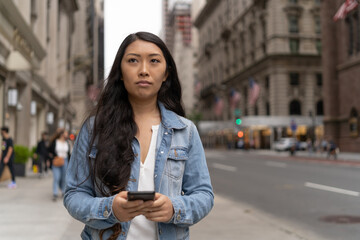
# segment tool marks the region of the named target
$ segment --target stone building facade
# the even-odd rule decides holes
[[[165,19],[165,42],[172,54],[177,67],[178,73],[182,88],[182,98],[184,107],[187,114],[191,114],[192,113],[195,101],[194,94],[194,75],[195,71],[194,66],[194,48],[192,44],[192,31],[191,8],[191,3],[188,1],[171,1],[172,5],[168,6],[167,1],[164,1],[163,6],[166,10]]]
[[[91,31],[86,31],[88,25],[92,23],[89,19],[94,19],[95,11],[95,5],[101,5],[101,1],[92,0],[82,1],[71,0],[67,1],[49,0],[1,0],[0,6],[0,125],[10,126],[10,134],[14,139],[14,143],[30,147],[35,146],[40,137],[42,131],[48,131],[51,135],[59,127],[63,127],[70,131],[75,132],[80,125],[80,120],[75,119],[80,113],[87,110],[82,107],[78,108],[77,103],[81,105],[81,101],[87,101],[84,97],[80,101],[74,97],[87,96],[87,86],[97,82],[97,75],[93,71],[94,60],[99,54],[91,54],[97,49],[103,51],[99,46],[85,41],[93,36],[94,27],[91,25]]]
[[[274,140],[281,137],[294,136],[303,141],[310,137],[313,141],[321,139],[323,134],[322,125],[323,108],[321,54],[320,0],[303,1],[289,0],[227,0],[221,1],[209,0],[206,4],[194,23],[199,32],[199,54],[197,63],[199,71],[198,75],[201,82],[202,88],[200,95],[200,109],[203,113],[204,118],[203,133],[213,135],[230,134],[242,129],[245,133],[244,140],[257,148],[270,148]],[[260,92],[255,104],[251,101],[252,88],[250,82],[259,86]],[[234,91],[241,97],[235,104],[231,103]],[[239,127],[235,123],[235,117],[241,117],[242,123]]]
[[[341,151],[360,152],[359,120],[360,118],[360,44],[360,7],[350,12],[345,19],[334,22],[333,17],[341,5],[345,1],[339,0],[332,1],[322,1],[321,11],[322,33],[323,53],[322,57],[324,86],[323,92],[324,100],[324,115],[325,137],[329,140],[333,140],[339,147]]]

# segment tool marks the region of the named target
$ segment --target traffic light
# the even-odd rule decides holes
[[[241,110],[239,109],[235,109],[234,112],[236,125],[241,125],[242,123],[241,114]]]
[[[236,124],[239,125],[241,125],[242,121],[240,118],[237,118],[236,120]]]
[[[242,131],[238,131],[237,134],[238,137],[241,138],[244,136],[244,132]]]

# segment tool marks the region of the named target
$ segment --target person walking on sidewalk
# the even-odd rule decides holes
[[[17,187],[15,179],[14,158],[14,147],[12,138],[9,135],[9,128],[4,126],[1,128],[2,142],[2,146],[1,144],[2,149],[1,154],[0,173],[0,177],[2,174],[5,166],[6,164],[9,168],[11,175],[11,182],[8,186],[9,189],[13,189]]]
[[[152,33],[139,32],[127,36],[120,47],[95,110],[83,125],[76,139],[68,169],[66,181],[67,185],[64,200],[64,205],[72,216],[86,224],[81,235],[82,239],[132,240],[137,239],[148,240],[189,239],[189,227],[204,218],[212,209],[214,197],[203,147],[195,125],[184,117],[185,113],[181,103],[181,88],[175,63],[169,51],[161,39]],[[127,197],[128,191],[146,191],[156,191],[153,200],[146,201],[140,200],[131,201]]]
[[[68,141],[67,143],[68,134],[66,130],[60,129],[55,134],[52,138],[51,143],[49,150],[49,153],[52,159],[53,185],[53,201],[57,201],[59,190],[59,187],[63,196],[65,192],[65,183],[66,169],[68,164],[68,160],[70,155],[70,149]],[[62,158],[62,164],[55,164],[55,158]]]
[[[43,132],[41,136],[42,136],[40,141],[38,142],[36,150],[36,153],[38,157],[38,167],[40,176],[44,175],[43,174],[43,168],[44,166],[45,174],[47,174],[48,168],[49,165],[50,167],[50,164],[48,164],[49,160],[48,145],[48,136],[47,132]]]

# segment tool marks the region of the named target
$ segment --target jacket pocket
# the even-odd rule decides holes
[[[168,157],[166,164],[165,170],[165,174],[171,178],[175,179],[176,180],[182,179],[183,174],[184,172],[186,160],[188,160],[188,154],[186,149],[184,148],[171,148]]]

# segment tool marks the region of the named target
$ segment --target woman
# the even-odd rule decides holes
[[[51,140],[51,144],[49,148],[49,153],[52,159],[53,185],[53,201],[57,201],[59,190],[59,187],[63,196],[65,192],[65,182],[66,170],[68,161],[70,154],[70,149],[68,141],[67,143],[68,133],[63,129],[58,129],[54,135]],[[63,165],[55,165],[53,160],[57,157],[63,158]]]
[[[189,226],[199,221],[208,214],[213,205],[213,193],[203,148],[197,131],[193,123],[183,117],[185,113],[181,103],[181,89],[174,61],[169,51],[161,39],[151,33],[139,32],[127,37],[120,46],[105,86],[102,92],[96,109],[83,126],[76,140],[67,174],[67,185],[64,201],[65,206],[73,217],[86,224],[81,236],[85,239],[189,239]],[[154,201],[127,201],[127,191],[152,190],[156,191]]]

